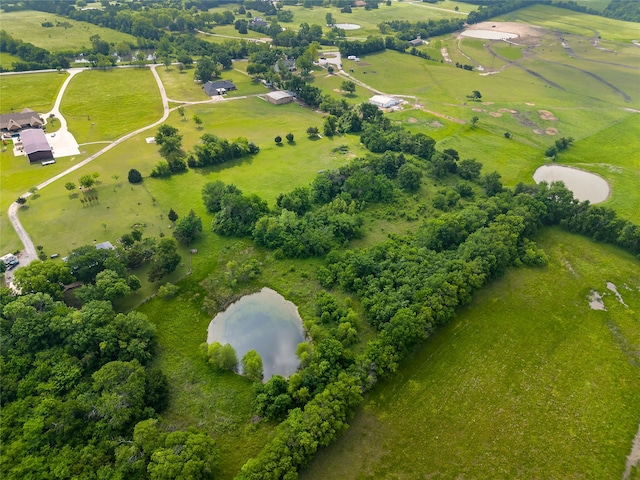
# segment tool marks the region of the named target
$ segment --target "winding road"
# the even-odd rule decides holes
[[[150,66],[161,95],[163,107],[163,114],[161,118],[152,124],[127,134],[111,143],[93,155],[36,186],[38,191],[56,181],[86,165],[118,145],[136,135],[159,125],[167,119],[171,111],[164,86],[156,70],[158,63]],[[24,248],[19,258],[20,262],[17,268],[27,265],[38,258],[37,252],[32,240],[18,218],[20,204],[13,202],[8,209],[8,217]],[[59,108],[65,91],[72,78],[76,75],[88,69],[69,69],[69,76],[63,84],[59,92],[52,111],[60,121],[61,125],[58,135],[63,135],[68,132],[66,120],[60,113]],[[13,271],[8,271],[4,279],[8,285],[12,287]],[[28,192],[21,196],[27,198],[32,193]]]

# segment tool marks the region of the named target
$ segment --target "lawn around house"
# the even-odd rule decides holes
[[[637,313],[640,308],[640,262],[616,247],[598,244],[554,228],[542,232],[539,242],[551,259],[548,268],[512,270],[480,291],[470,305],[461,310],[455,320],[432,337],[407,360],[396,375],[377,386],[359,410],[349,430],[339,441],[322,451],[300,476],[302,480],[327,479],[421,478],[425,476],[484,478],[621,478],[640,415],[640,369],[634,349],[640,342]],[[607,311],[590,310],[587,299],[591,288],[604,293]],[[614,282],[628,307],[624,307],[606,287],[606,282]]]
[[[41,114],[49,112],[53,107],[58,93],[68,74],[65,72],[56,73],[47,72],[43,73],[34,73],[14,75],[2,75],[0,78],[0,109],[1,113],[8,113],[12,111],[20,111],[25,108],[29,108],[36,111]]]

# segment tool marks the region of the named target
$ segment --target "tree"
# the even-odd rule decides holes
[[[420,169],[416,166],[408,163],[406,163],[400,167],[397,174],[398,181],[402,189],[411,192],[415,192],[420,188],[422,173]]]
[[[69,190],[67,191],[72,191],[76,189],[76,187],[75,183],[71,182],[67,182],[65,185],[65,189]]]
[[[125,259],[118,255],[115,250],[107,249],[98,249],[91,245],[86,245],[72,250],[68,256],[66,263],[71,273],[76,279],[85,283],[93,282],[101,271],[108,269],[112,270],[124,277],[126,270]]]
[[[175,222],[178,218],[178,214],[171,208],[167,216],[170,221]]]
[[[344,92],[350,95],[354,94],[356,90],[356,86],[354,82],[349,80],[347,80],[342,82],[340,89]]]
[[[277,145],[280,145],[282,142],[282,137],[278,135],[278,136],[275,137],[274,140]]]
[[[475,127],[477,123],[479,120],[480,119],[476,116],[473,116],[471,120],[471,124],[474,128]]]
[[[136,169],[131,169],[128,173],[128,181],[133,184],[141,183],[143,180],[143,178],[140,172]]]
[[[185,116],[185,112],[184,107],[178,107],[177,110],[178,114],[179,114],[183,121],[186,120]]]
[[[337,117],[333,115],[328,115],[324,120],[323,128],[325,137],[326,136],[331,137],[335,134],[337,125]]]
[[[513,135],[509,132],[505,132],[504,135],[505,138],[510,139],[512,136]]]
[[[90,189],[91,188],[95,185],[95,179],[92,175],[88,174],[87,175],[83,175],[79,180],[80,187],[86,190]]]
[[[319,129],[317,127],[313,126],[312,126],[308,128],[307,128],[306,132],[309,137],[317,137],[319,133]]]
[[[482,98],[482,94],[477,90],[473,90],[470,96],[469,94],[467,97],[468,98],[474,101],[478,101]]]
[[[19,205],[23,205],[27,203],[27,199],[24,197],[21,196],[16,199],[16,203]]]
[[[288,143],[293,143],[294,141],[294,136],[290,131],[286,136]]]
[[[151,456],[147,471],[149,480],[160,480],[182,478],[197,479],[214,478],[216,463],[218,456],[216,447],[214,442],[207,434],[191,430],[186,432],[182,431],[176,431],[168,434],[162,447],[153,449],[153,453],[149,452]]]
[[[198,61],[194,74],[194,78],[202,83],[205,83],[210,80],[215,76],[219,76],[219,72],[217,70],[217,62],[208,58],[204,57]]]
[[[191,210],[188,216],[182,218],[177,224],[173,233],[174,237],[180,242],[189,245],[199,236],[202,231],[202,220],[197,216],[193,210]]]
[[[333,26],[333,18],[331,13],[327,13],[325,16],[326,24],[328,26]]]
[[[200,129],[203,122],[201,118],[199,116],[194,114],[192,118],[194,122],[197,126],[198,129]]]
[[[460,176],[462,178],[466,180],[475,180],[479,178],[483,164],[479,162],[474,159],[465,159],[460,162],[457,168],[457,172]]]
[[[49,261],[41,262],[37,261],[15,271],[14,282],[23,294],[36,293],[44,293],[48,294],[55,299],[62,299],[62,292],[65,285],[73,282],[73,277],[69,269],[65,263]]]
[[[257,351],[253,350],[249,350],[242,359],[242,370],[244,375],[250,379],[257,382],[262,381],[263,377],[263,363],[261,358]]]
[[[207,346],[207,357],[209,362],[216,371],[224,372],[222,371],[229,371],[236,372],[238,367],[238,359],[235,350],[232,345],[228,344],[223,345],[217,341]]]
[[[114,175],[112,175],[112,177],[116,182],[117,185],[120,185],[119,180],[120,176],[116,174]]]
[[[160,240],[156,249],[151,268],[148,275],[149,281],[154,282],[175,270],[181,261],[181,257],[177,251],[177,242],[172,238],[165,237]]]

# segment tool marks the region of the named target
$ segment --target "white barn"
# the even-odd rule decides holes
[[[275,91],[269,93],[265,96],[268,102],[275,104],[284,104],[293,101],[293,97],[290,93],[283,91]]]
[[[389,108],[398,105],[399,101],[395,98],[387,96],[381,95],[375,95],[369,99],[369,103],[377,106],[381,108]]]

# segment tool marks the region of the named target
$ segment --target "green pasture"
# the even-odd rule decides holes
[[[234,25],[215,25],[212,32],[217,35],[236,37],[240,39],[257,39],[264,38],[267,36],[262,33],[250,30],[247,31],[247,34],[241,34],[235,29]],[[202,38],[209,40],[210,39],[215,38],[215,36],[205,35]],[[246,19],[246,17],[242,15],[236,15],[236,20],[241,19]],[[261,16],[257,11],[255,16]],[[228,10],[228,8],[224,8],[221,10]],[[247,19],[248,22],[252,19]]]
[[[126,68],[124,69],[94,70],[85,71],[74,78],[68,87],[61,105],[61,112],[67,120],[69,129],[80,144],[90,142],[116,139],[128,133],[152,123],[162,117],[162,105],[158,88],[151,71],[145,68]]]
[[[637,313],[640,308],[640,263],[630,255],[608,245],[601,245],[557,229],[543,231],[538,241],[551,259],[546,268],[513,270],[480,291],[451,324],[443,328],[401,366],[399,373],[378,385],[366,398],[345,436],[319,454],[300,479],[460,478],[621,478],[640,417],[640,381],[638,357],[640,334]],[[587,299],[592,288],[603,294],[607,311],[590,310]],[[606,282],[614,282],[628,307],[623,306],[606,287]]]
[[[217,180],[235,184],[247,193],[256,193],[273,205],[278,194],[309,183],[320,170],[336,168],[363,151],[357,136],[309,139],[305,132],[310,125],[322,128],[322,117],[310,110],[301,108],[296,104],[274,105],[255,97],[222,102],[185,107],[185,120],[181,119],[176,111],[172,113],[167,123],[176,126],[183,136],[183,147],[189,151],[205,131],[230,140],[243,135],[262,149],[258,155],[214,167],[192,170],[168,179],[146,178],[142,186],[128,184],[126,178],[128,170],[135,167],[145,176],[149,175],[155,164],[161,160],[157,145],[146,143],[145,138],[154,134],[153,130],[141,133],[111,150],[88,165],[44,189],[39,198],[20,214],[21,221],[36,243],[44,245],[49,252],[62,254],[73,248],[93,241],[114,240],[128,231],[134,223],[145,223],[149,235],[170,234],[166,215],[171,207],[181,215],[193,208],[197,213],[205,215],[200,192],[204,183]],[[68,181],[76,182],[83,174],[98,172],[102,183],[94,189],[100,200],[99,204],[83,208],[79,198],[71,199],[63,185]],[[290,132],[294,134],[294,144],[283,143],[279,148],[273,140],[278,134],[283,138]],[[331,152],[335,147],[345,144],[351,151],[345,155]],[[191,118],[196,113],[203,121],[203,128],[197,129]],[[119,176],[119,182],[113,179],[114,174]]]
[[[101,39],[114,44],[123,41],[134,44],[136,40],[134,36],[111,29],[98,26],[88,23],[73,20],[50,13],[28,10],[8,12],[2,12],[2,28],[13,37],[51,51],[61,51],[68,50],[77,51],[81,49],[91,48],[90,36],[99,35]],[[55,27],[42,27],[42,23],[47,21],[53,23]]]
[[[591,37],[598,34],[603,40],[608,40],[627,43],[637,39],[638,33],[638,27],[636,23],[610,19],[546,5],[535,5],[521,9],[493,18],[497,21],[513,21],[540,26],[547,29],[565,33],[574,34]]]
[[[374,92],[366,88],[356,84],[356,89],[353,95],[346,95],[340,91],[341,84],[350,79],[340,75],[334,74],[332,75],[328,74],[327,70],[321,68],[314,70],[312,79],[309,79],[309,83],[321,89],[332,97],[339,100],[344,99],[350,104],[356,105],[367,102],[369,98],[375,94]]]
[[[575,4],[576,3],[580,5],[586,6],[586,7],[602,11],[609,4],[611,0],[576,0]]]
[[[202,84],[196,83],[193,77],[194,69],[186,69],[181,73],[174,65],[168,69],[159,66],[157,70],[165,87],[168,97],[178,102],[193,102],[211,100],[202,89]],[[226,98],[258,94],[265,94],[269,92],[259,81],[255,81],[241,69],[236,69],[239,64],[246,69],[246,62],[235,62],[233,70],[223,70],[218,80],[227,80],[233,82],[236,86],[238,90],[227,92]]]
[[[20,58],[16,56],[6,52],[0,52],[0,66],[1,66],[3,70],[8,71],[12,70],[13,68],[12,64],[21,60]]]
[[[0,111],[3,113],[8,113],[14,110],[19,111],[26,107],[41,113],[46,113],[51,110],[54,104],[59,90],[67,77],[67,73],[38,73],[2,75],[0,78]]]

